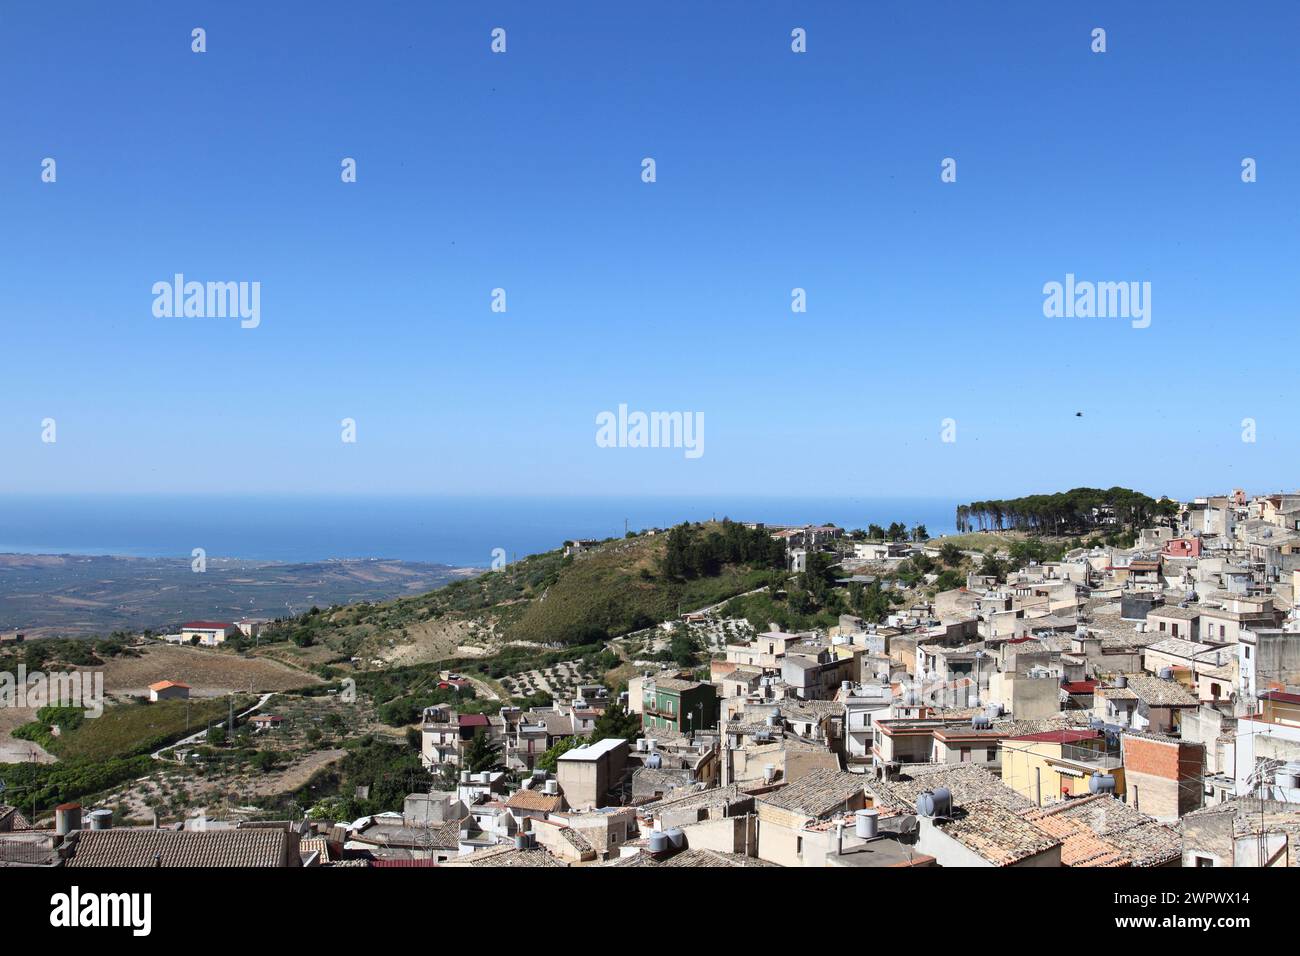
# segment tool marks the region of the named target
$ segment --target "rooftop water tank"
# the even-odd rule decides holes
[[[683,830],[677,826],[665,831],[665,835],[673,848],[678,849],[682,848],[685,844],[685,836]]]
[[[56,807],[56,835],[66,835],[73,831],[81,829],[81,806],[76,803],[65,803]]]
[[[669,839],[663,831],[659,830],[651,831],[648,841],[649,852],[653,854],[658,854],[665,853],[669,849],[670,843]]]
[[[1101,793],[1114,794],[1116,790],[1116,780],[1114,776],[1109,774],[1104,774],[1099,771],[1094,771],[1089,780],[1089,788],[1090,792],[1096,794]]]
[[[556,795],[558,792],[558,782],[554,779],[549,779],[545,781],[544,789],[544,793],[550,795]]]
[[[1124,675],[1118,675],[1114,681],[1114,687],[1120,689],[1127,688],[1128,684],[1127,677]]]
[[[93,811],[89,814],[90,820],[90,826],[92,830],[109,830],[112,826],[112,821],[113,811],[106,808],[101,808]]]
[[[928,790],[924,791],[918,796],[916,805],[919,815],[929,817],[947,817],[951,815],[952,803],[951,792],[946,788],[940,787],[932,791]]]
[[[992,728],[992,722],[988,716],[984,715],[977,715],[972,718],[971,724],[973,730],[988,730]]]
[[[871,809],[861,809],[855,813],[855,834],[861,839],[874,839],[878,834],[878,811]]]
[[[654,753],[647,757],[644,763],[645,767],[652,769],[659,769],[662,765],[662,759],[658,753]]]

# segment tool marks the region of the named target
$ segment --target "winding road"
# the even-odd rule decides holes
[[[152,753],[153,759],[160,760],[167,759],[164,755],[173,750],[184,745],[198,742],[206,737],[207,728],[204,729],[166,746]],[[236,719],[241,719],[258,710],[267,703],[274,693],[266,693],[261,696],[256,704],[241,713],[236,715]]]

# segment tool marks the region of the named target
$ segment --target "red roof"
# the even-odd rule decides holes
[[[1016,638],[1008,640],[1006,643],[1011,644],[1019,644],[1038,639],[1030,636],[1026,636],[1024,637]]]
[[[193,621],[182,624],[182,629],[230,629],[235,627],[233,623],[225,622],[203,621]]]
[[[1285,692],[1277,690],[1271,690],[1260,695],[1260,699],[1268,699],[1268,700],[1294,704],[1300,704],[1300,695]]]
[[[490,721],[486,715],[476,714],[467,714],[458,716],[458,724],[462,727],[485,726],[490,726]]]
[[[189,685],[176,681],[164,680],[149,685],[149,689],[154,691],[161,690],[173,687],[180,688],[187,690],[191,689]]]
[[[1090,694],[1094,693],[1098,682],[1094,680],[1084,680],[1082,681],[1069,681],[1065,682],[1061,685],[1063,690],[1070,694]]]
[[[1043,742],[1074,743],[1098,738],[1098,732],[1091,730],[1057,730],[1015,737],[1010,739]]]

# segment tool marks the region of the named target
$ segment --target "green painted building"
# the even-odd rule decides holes
[[[655,678],[644,681],[642,695],[642,716],[643,730],[647,735],[654,731],[671,732],[686,735],[695,730],[717,727],[720,711],[720,703],[715,686],[709,683],[671,678]]]

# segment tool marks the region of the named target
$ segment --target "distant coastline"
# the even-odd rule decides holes
[[[0,554],[189,559],[194,548],[202,548],[208,557],[298,565],[343,560],[391,560],[473,568],[488,567],[497,548],[511,561],[559,547],[566,538],[622,537],[625,527],[633,530],[722,517],[775,524],[835,523],[850,528],[901,521],[909,526],[923,523],[931,535],[954,532],[957,499],[866,497],[753,497],[749,496],[540,498],[328,496],[302,497],[250,496],[0,496]]]

